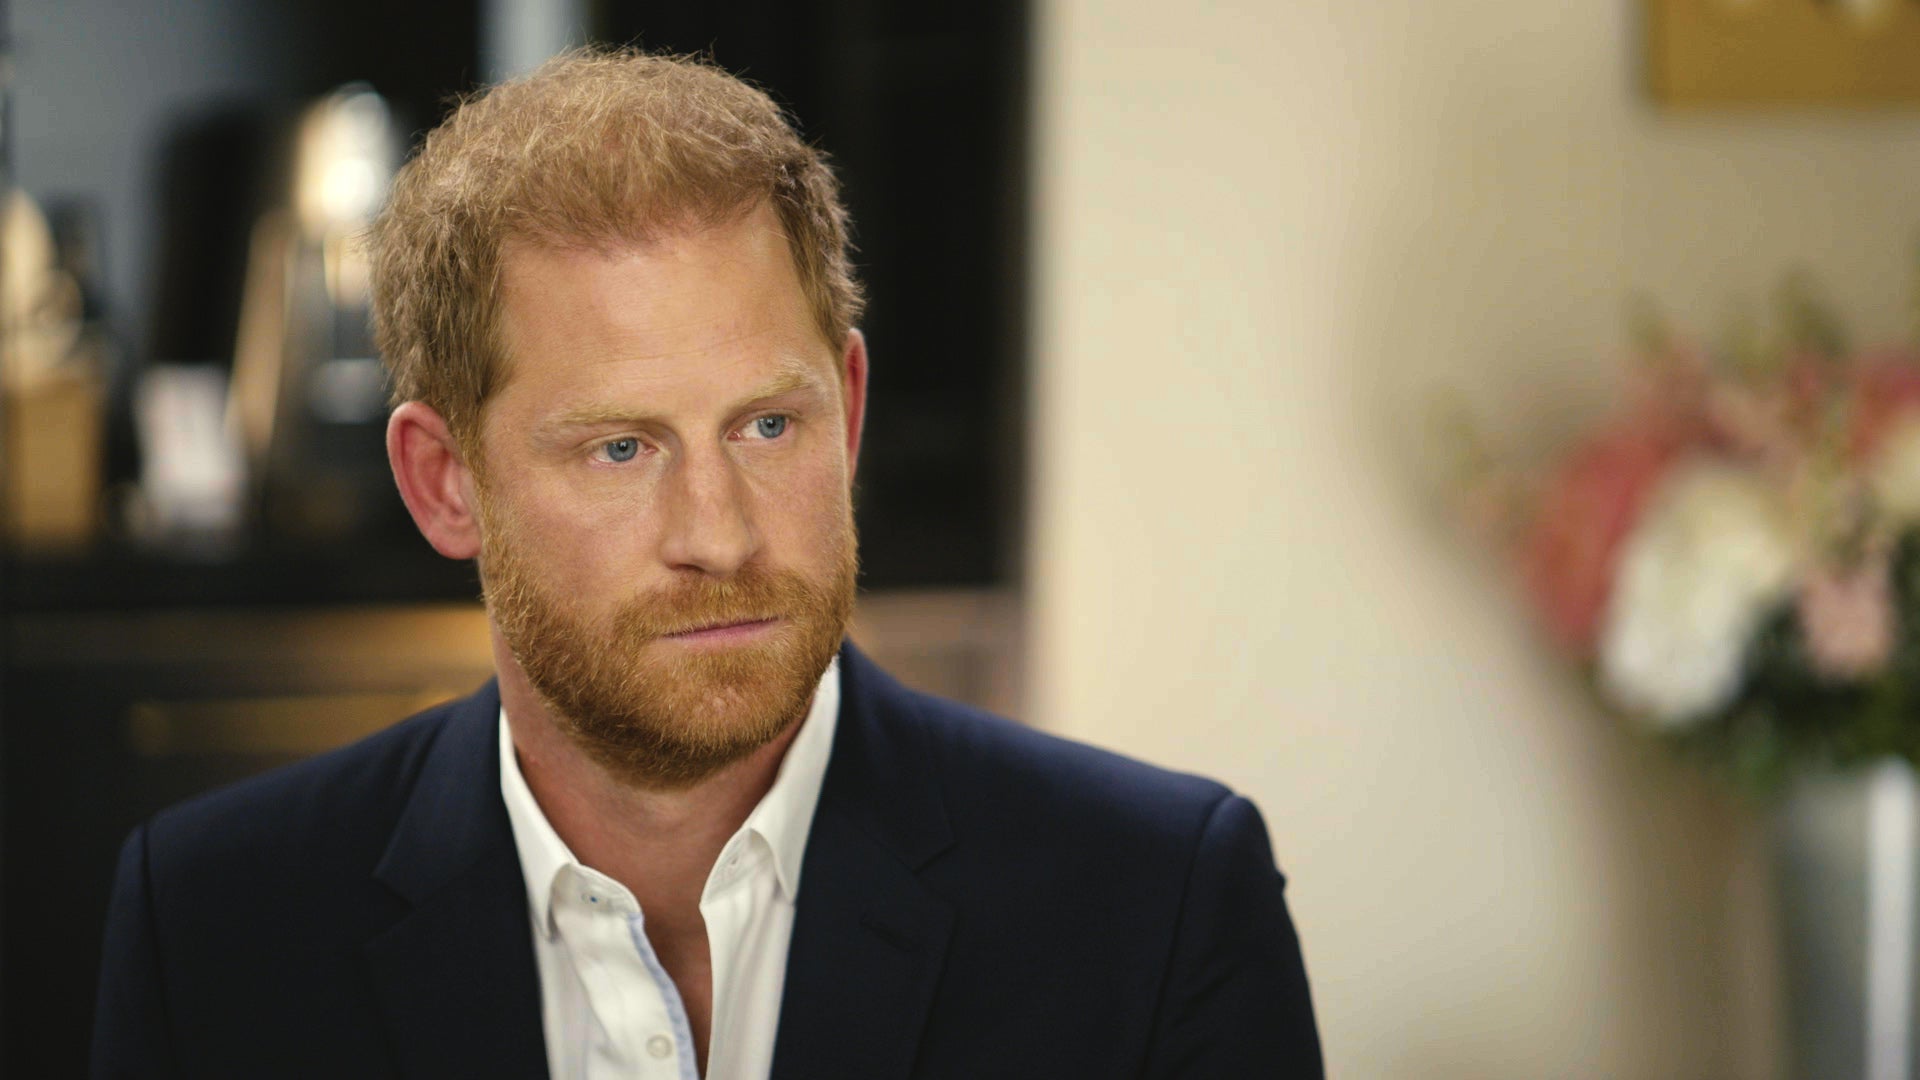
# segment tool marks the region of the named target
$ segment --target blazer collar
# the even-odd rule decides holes
[[[490,681],[473,695],[445,706],[447,713],[434,739],[424,751],[409,797],[397,822],[389,844],[373,874],[417,906],[456,878],[503,841],[512,846],[498,783],[497,719],[500,707],[497,681]]]
[[[842,648],[842,711],[821,796],[821,805],[835,808],[909,869],[918,869],[953,843],[932,745],[913,695],[849,642]]]
[[[365,956],[403,1075],[547,1075],[541,1004],[525,890],[498,782],[498,687],[491,682],[476,694],[452,705],[423,754],[412,789],[375,876],[412,905],[409,912],[365,945]]]
[[[923,882],[917,872],[953,844],[933,748],[913,697],[849,643],[842,652],[842,709],[831,760],[807,848],[790,949],[772,1072],[775,1080],[856,1076],[880,1080],[907,1076],[911,1071],[954,921],[952,906]]]

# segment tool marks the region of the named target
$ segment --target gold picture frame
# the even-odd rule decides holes
[[[1920,103],[1920,0],[1644,0],[1648,83],[1657,102],[1676,107],[1746,105],[1871,105]]]

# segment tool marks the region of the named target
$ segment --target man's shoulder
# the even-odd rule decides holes
[[[203,872],[273,878],[305,866],[317,869],[346,857],[369,865],[378,859],[428,757],[463,710],[472,710],[478,696],[437,705],[347,746],[270,771],[196,797],[161,811],[146,824],[146,846],[154,865],[198,876]]]
[[[1179,847],[1191,843],[1204,823],[1233,793],[1225,785],[1205,777],[1171,770],[1055,734],[970,706],[926,694],[912,693],[951,814],[981,822],[1020,827],[1029,838],[1039,840],[1050,834],[1077,844],[1104,837],[1115,843],[1133,844],[1158,841]]]
[[[945,767],[967,773],[975,770],[1004,779],[1035,781],[1027,790],[1036,795],[1087,798],[1118,795],[1133,800],[1212,803],[1228,793],[1228,789],[1211,779],[1142,762],[1123,754],[1058,735],[988,711],[940,697],[916,692],[912,695]]]

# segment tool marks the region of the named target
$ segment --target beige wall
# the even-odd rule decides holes
[[[1767,980],[1736,884],[1753,879],[1750,823],[1691,774],[1608,724],[1528,631],[1492,562],[1441,529],[1433,502],[1435,445],[1421,423],[1427,394],[1449,385],[1512,417],[1499,426],[1524,439],[1566,430],[1608,387],[1627,296],[1646,288],[1688,320],[1709,326],[1732,297],[1762,294],[1791,263],[1822,273],[1854,323],[1878,336],[1904,329],[1920,215],[1920,113],[1661,116],[1643,102],[1634,84],[1635,6],[1625,0],[1174,5],[1161,0],[1055,0],[1039,5],[1031,716],[1045,727],[1231,782],[1265,810],[1303,934],[1333,1075],[1348,1077],[1704,1077],[1768,1072]]]

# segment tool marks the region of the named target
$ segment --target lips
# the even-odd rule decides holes
[[[723,637],[732,635],[750,633],[770,626],[778,620],[773,617],[726,621],[706,624],[670,633],[664,636],[675,638]]]

